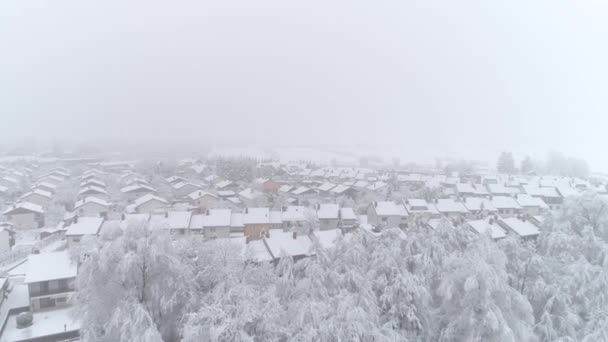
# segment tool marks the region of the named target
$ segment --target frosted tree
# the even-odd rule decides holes
[[[169,236],[161,232],[150,230],[147,225],[137,224],[126,228],[124,232],[117,232],[118,227],[104,232],[96,248],[91,248],[86,254],[80,267],[77,282],[79,292],[77,310],[83,322],[81,332],[85,339],[99,341],[131,341],[134,336],[146,336],[145,342],[159,340],[168,341],[178,341],[181,327],[180,322],[192,303],[194,288],[192,284],[192,270],[179,260]]]
[[[499,157],[497,164],[497,171],[500,173],[508,174],[512,174],[516,172],[516,170],[514,158],[512,153],[510,152],[502,152]]]
[[[531,308],[525,297],[508,285],[505,267],[506,259],[503,253],[498,250],[486,239],[479,239],[477,243],[471,246],[461,255],[455,254],[450,256],[445,265],[443,278],[437,292],[440,299],[440,304],[438,308],[438,324],[436,340],[441,341],[534,341],[533,326],[534,320]]]

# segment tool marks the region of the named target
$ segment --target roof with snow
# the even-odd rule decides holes
[[[469,212],[468,211],[464,205],[460,202],[458,202],[453,199],[449,198],[450,199],[438,199],[436,203],[435,202],[435,206],[440,213],[460,213],[464,214]]]
[[[98,234],[103,223],[104,219],[100,217],[78,217],[77,221],[66,227],[67,229],[65,235],[68,236],[97,235]]]
[[[92,196],[88,196],[83,199],[76,202],[75,201],[74,209],[77,209],[88,203],[93,203],[98,204],[102,206],[109,207],[110,205],[111,204],[104,200],[97,197]]]
[[[498,209],[521,209],[521,207],[513,197],[507,196],[494,196],[491,200],[493,205]]]
[[[60,252],[34,254],[29,256],[27,262],[27,269],[24,281],[27,284],[52,280],[75,278],[77,275],[77,264],[71,260],[68,251],[62,251]]]
[[[403,204],[390,201],[377,201],[379,202],[374,202],[370,205],[374,205],[375,211],[378,216],[399,216],[404,217],[408,216],[406,209]]]
[[[269,208],[246,208],[243,219],[243,222],[245,225],[250,224],[270,224],[270,212]]]
[[[474,197],[466,197],[463,204],[467,210],[472,211],[479,211],[484,210],[488,212],[496,212],[497,208],[494,206],[493,202],[486,198]]]
[[[507,218],[501,219],[502,224],[510,230],[517,234],[518,236],[523,237],[527,237],[536,236],[540,233],[538,227],[528,220],[520,219],[522,218],[513,217],[511,218]]]
[[[499,226],[496,222],[490,219],[486,219],[482,220],[477,220],[467,221],[467,223],[471,228],[475,232],[479,234],[486,234],[488,231],[493,239],[500,239],[506,237],[506,233],[503,228]]]
[[[231,225],[231,209],[209,209],[206,214],[204,220],[204,227],[227,227]]]
[[[44,209],[39,205],[29,202],[25,201],[27,202],[19,202],[14,205],[6,210],[3,214],[6,215],[11,215],[26,212],[31,212],[40,214],[44,214]]]
[[[290,232],[285,232],[281,230],[274,230],[270,233],[270,237],[263,237],[264,241],[274,259],[280,258],[284,255],[291,256],[299,256],[310,255],[310,250],[312,246],[312,242],[308,236]]]
[[[320,219],[338,219],[339,217],[339,209],[340,209],[338,204],[329,203],[319,204],[319,208],[317,211],[317,217]]]

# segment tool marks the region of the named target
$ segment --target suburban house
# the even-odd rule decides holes
[[[68,305],[70,298],[75,292],[75,281],[77,274],[77,264],[70,259],[68,251],[61,252],[34,254],[29,256],[27,262],[27,269],[24,282],[28,286],[30,307],[32,311],[38,311],[43,309],[64,306]]]
[[[487,198],[483,197],[466,197],[463,203],[465,207],[470,213],[473,217],[485,217],[489,215],[498,214],[498,209],[494,205],[492,201]]]
[[[28,202],[19,202],[6,210],[3,214],[6,217],[7,221],[14,225],[14,227],[24,229],[40,228],[40,227],[44,226],[44,209],[39,205]]]
[[[179,182],[172,184],[173,191],[176,197],[177,198],[181,198],[186,196],[200,189],[200,186],[190,182]]]
[[[353,209],[348,207],[342,207],[339,211],[339,227],[345,232],[349,231],[357,227],[358,223],[359,223],[358,218]]]
[[[465,224],[469,229],[475,233],[482,235],[483,234],[489,234],[492,239],[497,240],[501,239],[506,237],[506,233],[504,229],[492,218],[487,218],[485,219],[466,221]]]
[[[338,204],[327,203],[325,204],[319,204],[317,208],[317,217],[319,221],[319,225],[321,230],[333,229],[337,228],[340,220],[340,208]]]
[[[68,242],[68,246],[72,247],[73,246],[79,243],[84,236],[97,236],[99,233],[105,219],[101,217],[81,217],[75,216],[73,222],[67,227],[65,234]]]
[[[85,180],[80,183],[80,187],[82,188],[90,186],[95,186],[101,188],[106,188],[106,186],[105,182],[102,181],[95,178],[91,178],[86,180]]]
[[[378,227],[384,227],[388,228],[401,227],[407,225],[408,213],[403,203],[397,203],[390,201],[374,201],[369,205],[367,209],[368,223]]]
[[[103,199],[93,196],[89,196],[76,202],[74,206],[74,211],[80,216],[99,216],[107,218],[107,215],[110,209],[110,203],[109,203]]]
[[[498,211],[499,215],[503,217],[515,216],[522,212],[522,208],[513,197],[507,196],[492,196],[491,201],[494,206]]]
[[[152,214],[149,221],[151,229],[163,229],[168,230],[171,234],[180,235],[186,235],[190,230],[192,216],[193,216],[191,211],[170,211],[159,214]]]
[[[307,213],[308,209],[303,206],[288,206],[282,208],[281,216],[282,222],[282,229],[289,230],[296,227],[303,227],[307,220]]]
[[[267,232],[271,227],[270,212],[269,208],[248,208],[246,207],[244,211],[243,219],[244,231],[243,229],[244,235],[250,239],[253,239],[261,237],[263,233]]]
[[[408,213],[413,219],[418,218],[427,219],[440,216],[434,204],[430,203],[423,199],[418,199],[413,198],[409,199],[406,199],[402,201]]]
[[[213,194],[200,190],[198,190],[191,193],[187,196],[192,206],[196,209],[198,213],[203,213],[208,209],[215,206],[219,203],[221,199],[217,196]]]
[[[52,199],[52,193],[41,189],[35,189],[22,195],[19,200],[24,202],[28,202],[36,204],[44,208],[48,207]]]
[[[498,224],[507,231],[515,234],[521,238],[526,239],[534,239],[538,236],[540,232],[537,226],[532,222],[522,215],[518,217],[512,217],[500,219],[498,220]]]
[[[127,212],[132,213],[149,213],[160,210],[165,211],[169,204],[166,200],[153,194],[146,194],[136,199],[133,204],[127,206]]]
[[[203,227],[203,233],[206,238],[226,238],[230,237],[231,229],[231,222],[232,214],[230,209],[208,209],[204,216]]]
[[[440,214],[450,218],[458,218],[465,217],[469,212],[462,202],[458,202],[451,198],[446,198],[442,199],[437,199],[435,203],[435,207]]]
[[[275,230],[263,237],[263,241],[276,263],[283,256],[288,256],[292,257],[294,261],[297,261],[312,254],[311,248],[313,244],[312,240],[306,234],[299,234],[296,232],[287,232],[279,230]]]
[[[238,193],[239,198],[245,205],[250,206],[254,206],[256,205],[258,200],[264,196],[265,195],[261,192],[251,188],[247,188]]]
[[[260,188],[263,192],[270,193],[278,193],[279,189],[281,185],[277,182],[271,179],[258,179],[257,178],[256,183]]]
[[[156,194],[157,191],[153,188],[147,185],[143,184],[134,184],[127,186],[120,189],[121,193],[130,201],[140,198],[146,195]]]
[[[52,193],[52,194],[56,192],[58,187],[57,185],[52,183],[46,182],[39,182],[35,184],[35,188]]]
[[[538,215],[549,209],[549,206],[540,198],[532,196],[528,194],[518,194],[516,198],[517,203],[522,207],[523,213],[533,216]]]

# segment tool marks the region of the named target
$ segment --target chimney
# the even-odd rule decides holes
[[[126,217],[124,213],[122,214],[121,215],[121,221],[123,221],[127,218]]]
[[[246,215],[247,213],[248,215],[248,207],[245,207],[244,211]]]
[[[292,234],[292,236],[294,240],[297,239],[297,233],[295,230]]]
[[[167,218],[168,218],[168,212],[165,212],[164,217]]]

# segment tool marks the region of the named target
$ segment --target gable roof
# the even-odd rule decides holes
[[[28,257],[26,275],[24,281],[27,284],[45,281],[63,279],[75,278],[77,275],[77,265],[70,258],[68,251],[37,254],[33,254]]]
[[[104,219],[100,217],[78,217],[77,221],[68,226],[65,235],[68,236],[94,235],[98,234],[101,227],[103,223]]]

